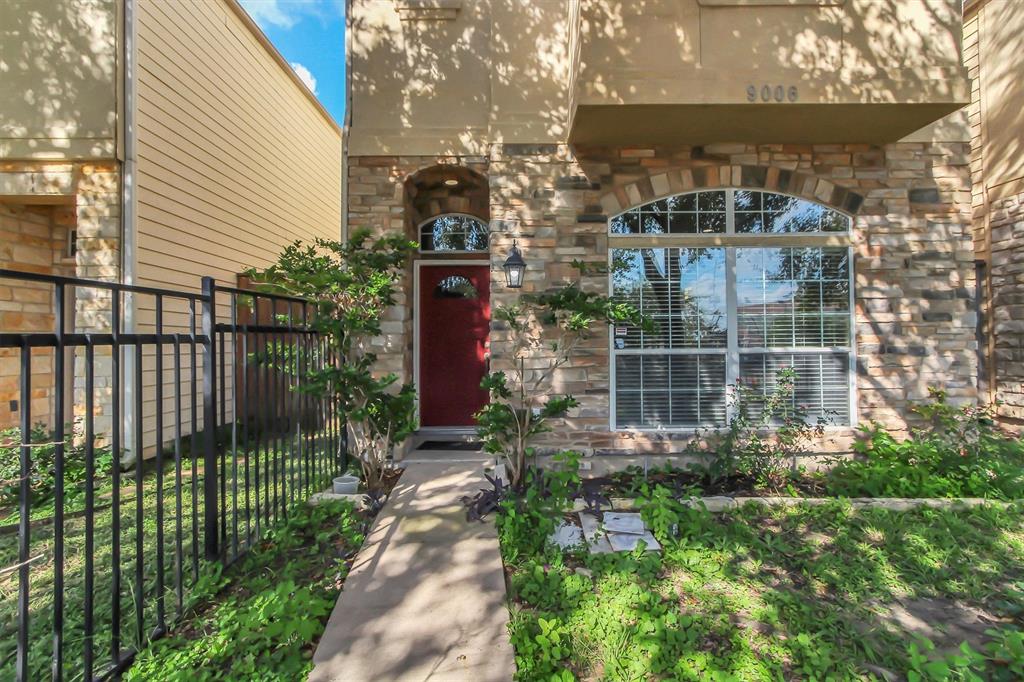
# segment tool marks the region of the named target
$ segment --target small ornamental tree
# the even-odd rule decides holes
[[[808,408],[796,399],[799,375],[793,367],[783,367],[776,371],[773,385],[764,386],[737,381],[732,399],[733,413],[725,433],[710,435],[708,439],[713,445],[713,456],[706,473],[710,483],[718,483],[730,477],[749,478],[756,488],[777,492],[792,480],[798,456],[811,452],[814,441],[821,438],[834,413],[828,411],[812,420]],[[695,440],[690,453],[700,453]]]
[[[396,374],[376,375],[373,370],[377,357],[370,349],[370,340],[382,333],[381,320],[387,308],[394,304],[398,283],[416,243],[397,236],[373,239],[368,230],[357,230],[344,242],[317,239],[312,245],[296,242],[285,249],[274,264],[262,271],[250,270],[247,274],[265,291],[301,297],[314,303],[310,325],[323,335],[337,363],[308,362],[300,359],[303,348],[278,345],[267,350],[282,371],[300,373],[299,390],[320,397],[330,397],[347,423],[352,454],[359,460],[367,488],[374,492],[382,487],[394,447],[410,435],[415,427],[415,392],[411,383],[399,384]]]
[[[606,332],[608,325],[627,324],[645,327],[651,326],[636,308],[603,295],[582,290],[578,281],[540,294],[521,296],[515,305],[497,306],[493,313],[494,319],[505,324],[509,330],[512,344],[510,352],[511,370],[489,372],[480,384],[489,392],[491,402],[475,415],[479,434],[487,452],[503,455],[509,483],[514,490],[521,491],[526,482],[527,459],[535,452],[530,443],[540,434],[551,431],[550,421],[564,416],[579,403],[572,395],[555,395],[553,381],[557,371],[572,360],[581,343],[596,333]],[[606,273],[606,268],[578,262],[572,264],[582,275]]]

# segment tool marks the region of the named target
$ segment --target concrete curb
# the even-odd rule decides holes
[[[683,505],[691,507],[704,507],[708,512],[716,513],[737,509],[747,504],[759,505],[765,507],[819,506],[847,499],[854,509],[871,508],[884,509],[894,511],[906,511],[923,507],[941,509],[964,509],[988,505],[1000,507],[1007,507],[1024,501],[1004,501],[981,498],[824,498],[774,497],[744,497],[712,496],[682,500]],[[637,498],[610,498],[613,510],[631,510],[636,509]]]
[[[347,501],[353,503],[356,509],[361,510],[365,510],[368,506],[365,493],[345,494],[338,494],[328,490],[323,492],[315,493],[308,498],[307,503],[311,506],[316,506],[322,502],[339,501]]]

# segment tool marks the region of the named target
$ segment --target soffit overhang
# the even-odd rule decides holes
[[[644,145],[703,144],[720,141],[749,143],[812,144],[886,144],[895,142],[961,108],[966,103],[958,101],[916,103],[796,104],[779,105],[761,104],[656,104],[578,105],[568,137],[571,144],[619,146]]]

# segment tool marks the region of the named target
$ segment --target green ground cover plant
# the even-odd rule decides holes
[[[55,445],[52,434],[40,423],[31,429],[30,440],[33,444],[29,477],[30,500],[34,512],[52,515],[55,480]],[[0,509],[15,507],[19,502],[21,476],[20,461],[21,430],[16,427],[0,431]],[[71,508],[80,506],[84,495],[82,491],[86,476],[86,449],[84,444],[76,445],[70,433],[64,444],[64,468],[65,504]],[[94,453],[94,469],[98,478],[109,471],[113,464],[113,456],[111,450],[105,447],[96,447]]]
[[[551,343],[531,320],[559,320],[542,311],[548,300],[527,298],[525,306],[498,312],[517,340],[518,373],[495,372],[484,381],[492,403],[476,417],[486,449],[505,458],[509,481],[490,479],[493,488],[464,499],[469,521],[494,514],[507,573],[512,614],[510,629],[519,680],[789,680],[906,679],[912,682],[948,680],[1019,680],[1024,676],[1024,506],[1020,501],[965,510],[922,508],[907,512],[853,508],[844,496],[952,497],[973,496],[1015,501],[1024,496],[1024,460],[1020,443],[998,429],[988,408],[952,406],[940,390],[915,409],[921,422],[901,441],[875,425],[864,429],[854,459],[841,461],[831,473],[809,473],[799,464],[829,424],[828,414],[812,419],[795,398],[796,373],[783,368],[769,386],[737,385],[728,429],[698,434],[688,452],[704,462],[688,469],[637,469],[583,482],[577,474],[581,453],[560,452],[544,470],[536,466],[534,439],[577,404],[570,396],[553,395],[545,384],[547,370],[527,375],[524,362]],[[639,498],[644,519],[664,551],[593,555],[581,550],[564,552],[546,541],[575,498],[582,498],[589,512],[598,512],[612,494]],[[681,502],[708,493],[837,496],[827,505],[768,508],[753,506],[719,516]],[[567,329],[574,344],[616,316],[630,316],[631,310],[592,309],[586,300],[585,314],[563,318],[581,326]],[[563,328],[552,345],[551,372],[569,359],[573,350]]]
[[[827,487],[832,494],[845,496],[912,497],[980,497],[996,499],[1024,499],[1024,448],[1019,439],[1008,436],[997,427],[992,407],[970,405],[958,407],[950,404],[944,391],[932,389],[931,400],[913,408],[924,422],[913,429],[909,438],[900,441],[877,424],[865,426],[855,447],[858,458],[837,463],[827,477]]]
[[[667,487],[656,486],[642,503],[643,516],[664,549],[662,553],[564,554],[542,541],[552,526],[551,515],[523,508],[525,503],[506,499],[497,521],[509,579],[512,614],[511,631],[520,680],[827,680],[882,679],[887,672],[913,680],[1017,680],[1024,668],[1024,522],[1020,505],[983,507],[962,512],[921,509],[909,512],[855,510],[842,500],[826,506],[771,509],[749,507],[723,515],[682,506]],[[892,618],[893,611],[932,608],[932,621],[954,622],[962,609],[981,611],[993,621],[985,634],[965,643],[913,631]],[[561,508],[563,503],[549,501],[535,508]]]
[[[270,530],[260,542],[236,564],[223,571],[218,564],[210,564],[190,602],[185,625],[141,652],[124,679],[130,681],[263,680],[305,680],[312,668],[312,654],[347,575],[353,557],[363,541],[368,519],[347,502],[332,502],[314,506],[296,505],[285,523]]]
[[[792,399],[796,376],[791,370],[780,370],[770,391],[762,392],[740,385],[734,414],[726,430],[697,435],[685,453],[702,461],[683,469],[671,466],[649,469],[632,467],[598,481],[609,495],[633,497],[647,494],[658,483],[672,489],[676,496],[725,495],[784,495],[802,497],[869,497],[942,498],[972,497],[999,500],[1024,500],[1024,443],[998,427],[991,406],[952,405],[942,390],[932,390],[930,399],[912,407],[919,419],[907,437],[898,437],[876,424],[862,426],[853,446],[854,457],[834,457],[825,471],[810,472],[801,464],[801,456],[814,453],[815,443],[827,425],[827,418],[809,419],[805,410]]]

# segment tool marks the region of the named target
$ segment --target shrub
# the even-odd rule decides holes
[[[554,394],[553,378],[557,370],[570,362],[581,343],[610,324],[631,324],[650,329],[651,323],[633,306],[580,288],[579,281],[536,295],[522,295],[516,305],[496,307],[493,318],[509,328],[512,343],[510,371],[495,371],[486,375],[481,385],[490,395],[490,402],[475,415],[479,435],[487,452],[504,456],[509,482],[514,490],[521,493],[526,481],[527,460],[534,452],[532,442],[537,436],[551,430],[550,421],[564,416],[579,403],[573,396]],[[603,268],[578,262],[572,264],[581,274],[606,272]]]
[[[360,462],[364,480],[371,491],[382,489],[392,451],[415,430],[415,391],[411,383],[399,384],[396,374],[379,375],[374,372],[377,356],[371,351],[373,338],[382,335],[381,321],[387,308],[395,304],[398,284],[411,253],[418,245],[398,236],[372,240],[368,230],[355,230],[346,243],[319,239],[310,246],[297,242],[285,248],[276,263],[262,271],[251,270],[246,273],[266,291],[302,297],[314,302],[312,326],[326,338],[330,348],[343,361],[337,364],[320,362],[321,358],[307,358],[303,347],[279,343],[270,345],[265,352],[265,361],[274,363],[282,372],[300,376],[299,391],[318,396],[329,396],[348,426],[353,453]]]
[[[532,468],[527,470],[522,488],[517,496],[505,496],[499,504],[496,519],[504,560],[508,563],[513,563],[518,556],[543,553],[548,544],[547,539],[555,529],[556,519],[570,508],[572,499],[583,493],[579,470],[580,453],[572,451],[566,451],[553,456],[554,468],[547,470]]]
[[[991,407],[970,405],[959,407],[950,404],[944,391],[931,389],[931,401],[912,409],[923,418],[924,425],[913,429],[909,438],[900,442],[876,423],[861,428],[862,438],[854,445],[858,458],[839,462],[827,475],[831,493],[847,496],[910,497],[979,497],[1009,499],[1024,497],[1024,450],[1018,440],[1009,437],[996,426]]]
[[[689,454],[710,455],[710,463],[702,472],[713,485],[727,478],[749,479],[753,486],[776,491],[791,480],[797,455],[807,452],[814,439],[821,436],[829,420],[828,416],[820,416],[811,424],[806,407],[796,402],[794,398],[798,374],[793,368],[783,368],[776,373],[775,382],[770,392],[765,393],[758,387],[740,383],[735,386],[732,416],[724,435],[710,434],[706,439],[710,444],[710,453],[693,444]]]

